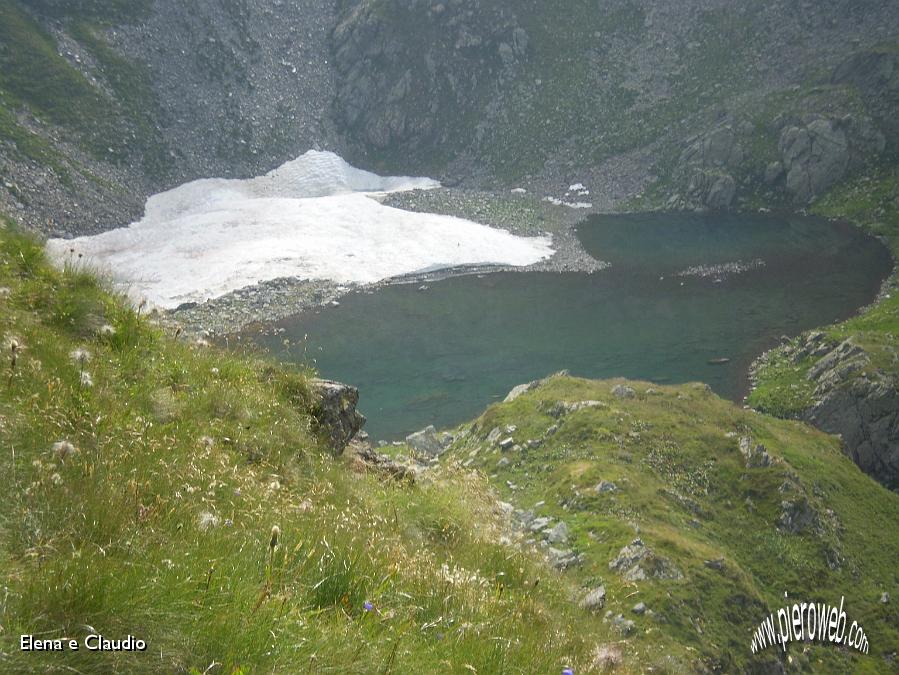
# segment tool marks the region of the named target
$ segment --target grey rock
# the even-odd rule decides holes
[[[507,437],[506,439],[500,440],[498,444],[500,449],[504,451],[510,450],[515,444],[513,437]]]
[[[791,534],[799,534],[808,531],[818,531],[820,519],[816,511],[805,497],[800,497],[793,500],[789,500],[781,502],[781,512],[777,522],[779,528]]]
[[[604,608],[606,597],[606,591],[603,585],[600,585],[586,594],[579,604],[579,607],[592,613],[596,613]]]
[[[498,461],[496,465],[498,469],[500,469],[508,467],[511,463],[511,461],[506,457],[501,457]]]
[[[739,449],[745,460],[746,468],[767,467],[771,465],[772,461],[764,446],[760,444],[753,444],[751,438],[747,437],[741,437],[739,444]]]
[[[522,58],[527,52],[529,41],[529,37],[526,31],[522,27],[518,27],[513,30],[512,38],[513,36],[513,48],[516,55]]]
[[[849,163],[849,142],[844,131],[836,127],[832,121],[818,118],[814,120],[804,127],[788,127],[782,132],[779,144],[783,165],[786,171],[786,187],[796,203],[807,203],[816,196],[820,195],[844,177]]]
[[[633,606],[632,610],[634,614],[641,615],[646,613],[646,606],[644,602],[639,602]]]
[[[724,210],[730,207],[734,199],[736,192],[736,184],[734,178],[728,174],[723,174],[715,179],[709,188],[705,201],[705,205],[711,209],[716,210]]]
[[[783,164],[779,161],[775,161],[768,164],[765,169],[764,180],[767,185],[773,185],[783,177],[784,173]]]
[[[561,550],[550,546],[547,550],[547,558],[551,565],[556,569],[562,570],[581,565],[584,561],[583,555],[570,550]]]
[[[636,625],[634,621],[629,619],[625,619],[620,613],[612,619],[612,625],[616,627],[623,635],[627,636],[634,632]]]
[[[544,529],[549,526],[553,519],[549,517],[540,517],[535,519],[531,522],[529,527],[530,531],[535,533],[540,531]]]
[[[553,527],[545,532],[545,537],[548,542],[552,544],[567,544],[569,537],[569,529],[566,523],[562,521],[560,521]]]
[[[356,409],[359,398],[358,388],[334,381],[317,379],[311,381],[310,386],[315,402],[312,414],[316,430],[325,437],[335,455],[341,454],[349,442],[363,426],[366,420]]]
[[[609,569],[617,572],[627,581],[640,581],[648,578],[667,579],[680,579],[683,575],[678,569],[665,558],[658,556],[645,545],[640,538],[636,538],[628,545],[622,548],[619,553],[609,564]]]
[[[417,453],[429,457],[435,457],[440,455],[447,447],[438,436],[434,425],[429,425],[428,427],[412,434],[408,435],[405,440],[408,446]]]
[[[617,485],[610,481],[602,480],[594,487],[594,491],[599,494],[602,494],[617,491]]]
[[[611,392],[613,395],[620,399],[628,399],[633,398],[637,395],[634,389],[628,386],[619,384],[614,387]]]

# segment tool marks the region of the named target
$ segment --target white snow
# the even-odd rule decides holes
[[[563,206],[574,209],[591,209],[594,205],[590,202],[569,202],[550,196],[546,196],[542,200],[556,206]]]
[[[374,198],[388,192],[440,187],[429,178],[384,177],[352,167],[334,153],[310,151],[261,177],[247,180],[206,179],[194,181],[147,199],[144,218],[128,227],[70,240],[52,239],[47,244],[48,254],[60,264],[82,253],[85,261],[109,273],[135,300],[144,299],[156,306],[171,308],[185,302],[201,302],[259,282],[282,277],[332,280],[339,283],[369,283],[408,273],[469,264],[529,265],[552,255],[551,237],[518,237],[507,232],[454,217],[405,211],[384,206]]]

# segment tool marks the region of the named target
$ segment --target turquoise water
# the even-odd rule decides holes
[[[746,388],[745,374],[750,361],[784,334],[792,335],[848,316],[873,299],[890,268],[889,254],[881,244],[850,227],[810,219],[749,216],[667,215],[595,217],[579,228],[580,239],[594,256],[612,263],[612,268],[595,274],[521,273],[510,272],[446,279],[421,292],[416,285],[394,286],[342,297],[340,306],[299,315],[276,324],[287,332],[253,337],[282,358],[311,362],[326,377],[352,383],[361,389],[360,409],[369,419],[366,428],[375,439],[395,440],[430,423],[446,428],[478,415],[488,404],[502,398],[513,386],[564,368],[591,379],[621,376],[663,383],[703,381],[723,396],[739,400]],[[675,276],[690,266],[762,259],[765,265],[721,279]],[[710,364],[714,359],[730,359],[726,364]],[[285,337],[293,343],[287,350],[282,343]]]

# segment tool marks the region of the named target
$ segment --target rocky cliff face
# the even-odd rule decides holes
[[[344,3],[333,42],[338,74],[337,114],[351,148],[361,160],[396,170],[412,161],[473,184],[514,181],[556,187],[584,181],[593,189],[594,202],[608,208],[631,196],[676,208],[727,208],[760,195],[788,204],[806,204],[867,163],[880,161],[895,151],[896,48],[899,18],[887,2],[778,3],[767,2],[611,0],[605,3],[574,1],[562,7],[483,0],[474,3],[370,0]]]
[[[756,374],[775,359],[795,364],[811,391],[807,403],[797,411],[797,416],[826,432],[839,435],[845,451],[862,470],[889,488],[899,490],[899,380],[894,373],[878,366],[871,354],[851,338],[836,342],[819,331],[814,331],[763,356],[753,369]],[[801,385],[793,384],[794,390]]]

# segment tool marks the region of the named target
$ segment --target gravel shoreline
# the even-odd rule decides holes
[[[585,251],[576,234],[576,226],[594,213],[590,210],[555,206],[529,194],[505,194],[441,188],[435,190],[392,193],[382,199],[385,205],[406,210],[456,216],[523,236],[551,235],[555,252],[550,258],[528,266],[518,267],[503,265],[474,265],[455,267],[394,277],[371,284],[342,284],[326,280],[281,278],[246,287],[204,303],[184,305],[176,309],[161,312],[156,316],[161,324],[180,328],[188,333],[209,336],[223,336],[266,325],[316,307],[327,307],[349,292],[375,289],[394,284],[428,283],[456,276],[508,271],[521,272],[571,272],[592,273],[608,268],[610,263],[596,260]]]

